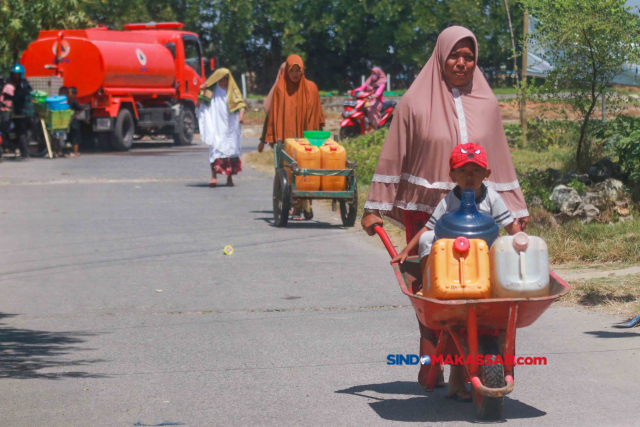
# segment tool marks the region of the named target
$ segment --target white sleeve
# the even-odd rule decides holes
[[[427,229],[428,228],[434,231],[436,223],[447,211],[447,197],[444,197],[439,203],[430,218],[426,225]]]
[[[515,221],[512,213],[508,209],[506,205],[499,194],[494,190],[489,188],[490,194],[491,210],[491,214],[497,224],[498,224],[499,228],[503,228]]]

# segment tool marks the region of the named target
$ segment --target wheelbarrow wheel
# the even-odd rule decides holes
[[[501,420],[504,403],[504,397],[492,397],[484,396],[474,390],[472,393],[474,402],[476,406],[476,414],[478,419],[483,420]],[[504,373],[504,366],[501,364],[483,365],[480,374],[480,378],[484,386],[491,388],[501,388],[505,386]],[[500,354],[495,343],[490,343],[484,353],[486,355],[496,356]]]
[[[344,227],[350,227],[354,226],[356,220],[358,204],[357,188],[354,192],[354,202],[348,203],[344,200],[340,200],[340,209],[342,222]],[[354,182],[354,187],[356,184]]]
[[[277,170],[274,178],[273,195],[273,207],[274,223],[276,227],[286,227],[289,217],[289,213],[291,206],[291,196],[290,187],[287,175],[284,169]]]

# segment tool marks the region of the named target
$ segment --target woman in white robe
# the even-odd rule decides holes
[[[198,116],[201,139],[209,146],[209,161],[211,166],[212,178],[208,186],[217,187],[217,173],[227,175],[227,186],[234,186],[232,176],[242,171],[240,156],[241,142],[241,127],[246,109],[246,105],[228,69],[218,69],[207,81],[202,87],[198,112]]]

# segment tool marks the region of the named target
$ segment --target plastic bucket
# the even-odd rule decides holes
[[[32,92],[32,98],[34,103],[45,103],[48,96],[46,92],[38,90],[36,90]]]
[[[331,137],[331,133],[328,131],[304,131],[304,138],[308,140],[311,145],[318,147],[322,146],[326,141],[328,139]]]
[[[60,111],[69,109],[69,105],[67,103],[67,96],[52,96],[47,98],[46,99],[47,110],[48,109],[52,111]]]

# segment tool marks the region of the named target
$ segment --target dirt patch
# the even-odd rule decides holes
[[[622,277],[612,277],[583,280],[570,281],[569,284],[572,288],[569,294],[560,300],[560,304],[585,307],[594,310],[635,317],[640,310],[640,274],[635,274]]]

